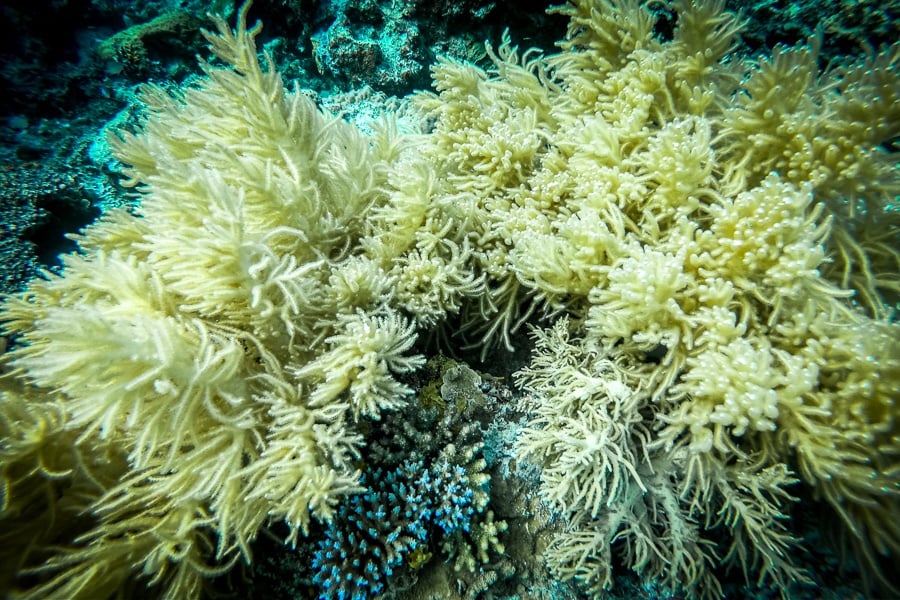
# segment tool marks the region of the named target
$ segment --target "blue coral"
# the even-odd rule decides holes
[[[417,549],[427,547],[433,536],[447,535],[459,530],[468,531],[475,511],[473,504],[474,493],[464,467],[440,460],[427,469],[422,462],[411,463],[387,472],[378,468],[366,474],[361,482],[368,488],[364,493],[349,498],[338,510],[317,546],[312,563],[315,574],[312,581],[319,587],[319,597],[323,600],[365,600],[384,592],[387,581],[408,555]]]
[[[419,483],[424,489],[427,496],[439,500],[435,504],[431,518],[432,523],[442,529],[446,535],[459,530],[468,531],[474,511],[473,502],[474,492],[469,484],[469,480],[465,470],[462,466],[443,463],[443,467],[432,477],[432,471],[425,470]]]

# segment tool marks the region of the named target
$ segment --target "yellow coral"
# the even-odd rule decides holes
[[[276,519],[287,522],[291,542],[307,531],[310,519],[329,520],[340,497],[358,490],[360,438],[354,422],[402,405],[411,388],[395,379],[422,364],[412,352],[417,322],[435,326],[481,286],[481,279],[464,268],[470,252],[464,242],[416,246],[416,240],[380,244],[381,229],[366,221],[370,213],[397,220],[413,219],[412,211],[388,210],[388,170],[409,147],[389,125],[368,139],[350,124],[324,116],[299,90],[286,91],[268,56],[261,66],[254,40],[260,29],[246,25],[248,3],[239,11],[236,31],[217,18],[218,33],[205,33],[225,68],[203,64],[207,77],[171,95],[152,85],[143,90],[146,117],[136,132],[120,132],[110,144],[125,166],[126,183],[142,193],[140,216],[111,213],[76,237],[84,253],[65,257],[63,275],[47,275],[22,294],[3,300],[2,328],[17,343],[3,358],[12,382],[2,395],[3,538],[18,554],[11,569],[32,574],[26,596],[84,598],[137,593],[142,585],[173,597],[197,597],[207,577],[227,571],[238,559],[250,560],[250,545],[264,525]],[[415,299],[398,293],[394,266],[424,260],[446,279],[434,295]],[[55,518],[61,506],[81,511],[83,517]],[[431,217],[439,228],[453,218],[433,210]],[[1,584],[6,592],[16,574],[5,568]],[[26,510],[26,503],[42,493],[47,498]]]
[[[714,596],[716,587],[708,578],[713,555],[701,535],[706,528],[725,527],[735,538],[727,557],[747,571],[763,564],[761,581],[785,582],[802,575],[782,555],[795,541],[780,515],[791,499],[784,489],[802,479],[839,513],[861,547],[896,554],[896,529],[874,530],[874,518],[888,519],[898,508],[900,489],[891,461],[896,454],[897,382],[895,345],[882,336],[900,337],[894,318],[900,268],[896,154],[887,150],[896,130],[897,47],[819,74],[816,41],[754,61],[730,54],[742,24],[718,2],[672,2],[677,24],[669,41],[655,35],[656,15],[646,4],[627,0],[578,0],[553,10],[571,18],[561,53],[515,65],[507,48],[488,73],[448,64],[438,72],[438,94],[422,103],[437,120],[433,138],[439,176],[472,195],[478,242],[472,254],[490,286],[490,302],[462,314],[470,328],[484,333],[484,345],[502,339],[535,308],[569,315],[573,338],[565,345],[537,336],[538,354],[522,378],[534,396],[521,404],[532,416],[519,442],[520,453],[543,467],[542,495],[569,517],[574,533],[561,536],[550,555],[558,572],[586,581],[595,591],[611,584],[609,542],[621,542],[625,562],[643,574]],[[544,141],[524,170],[487,160],[474,149],[500,150],[492,137],[502,130],[512,140],[526,140],[525,125]],[[641,381],[628,387],[641,418],[608,417],[626,401],[603,394],[603,382],[627,379],[620,370]],[[714,502],[723,520],[704,524],[693,519]],[[674,491],[652,474],[659,468],[679,483]],[[655,510],[670,517],[667,526],[649,516]],[[661,540],[651,549],[642,545],[651,533]],[[453,193],[437,187],[435,202]]]

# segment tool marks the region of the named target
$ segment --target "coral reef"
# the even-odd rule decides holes
[[[155,38],[161,36],[176,36],[195,32],[200,24],[197,18],[187,11],[176,10],[162,14],[147,22],[131,26],[113,35],[100,43],[97,48],[98,57],[105,61],[115,61],[131,74],[139,74],[149,70],[147,44]]]
[[[42,269],[58,267],[57,255],[73,249],[75,245],[63,237],[71,223],[85,224],[97,216],[97,212],[84,197],[93,195],[87,189],[97,176],[96,169],[70,167],[72,155],[78,153],[78,146],[68,141],[55,140],[56,148],[51,150],[38,144],[25,142],[22,146],[30,146],[30,153],[20,147],[22,155],[34,154],[35,160],[23,160],[13,156],[0,172],[0,264],[0,293],[10,293],[22,290],[27,282],[37,277]],[[42,129],[50,129],[54,124],[48,123],[37,126]]]
[[[900,19],[900,4],[895,0],[876,2],[872,0],[832,0],[784,3],[779,0],[761,0],[753,3],[730,2],[726,4],[735,10],[741,10],[748,19],[748,26],[742,36],[749,44],[758,48],[771,48],[780,43],[795,44],[815,35],[820,27],[825,34],[822,51],[826,63],[841,56],[856,55],[865,47],[877,49],[892,44],[896,38],[898,17]]]
[[[506,546],[507,531],[521,532],[524,537],[528,527],[543,528],[543,522],[526,514],[517,504],[527,495],[519,492],[497,495],[495,484],[508,491],[514,478],[522,490],[528,484],[508,472],[512,454],[512,439],[496,440],[494,429],[509,431],[503,424],[513,411],[512,391],[487,375],[475,392],[469,384],[482,376],[463,364],[436,355],[411,378],[418,395],[402,407],[386,413],[366,431],[367,446],[362,449],[364,493],[342,499],[333,520],[323,527],[311,526],[309,535],[294,548],[273,545],[266,536],[251,548],[255,557],[251,582],[239,595],[277,599],[295,597],[313,590],[325,597],[363,595],[375,586],[398,599],[463,597],[476,598],[485,593],[519,593],[542,586],[546,578],[544,565],[528,543]],[[393,562],[387,564],[384,541],[392,530],[406,533],[393,536]],[[477,393],[478,402],[458,402]],[[465,375],[445,378],[448,372]]]
[[[143,118],[135,131],[119,131],[109,145],[141,203],[135,214],[113,210],[76,237],[81,252],[65,257],[63,269],[4,299],[0,319],[9,344],[0,381],[3,585],[28,597],[199,596],[239,562],[249,562],[261,531],[281,524],[292,547],[316,539],[311,582],[322,597],[359,597],[404,588],[400,580],[441,552],[470,598],[530,569],[511,542],[523,543],[531,523],[509,518],[510,507],[540,513],[528,499],[491,498],[497,488],[524,494],[529,472],[539,478],[537,493],[556,517],[538,526],[553,542],[528,546],[560,577],[595,597],[615,587],[623,566],[648,589],[700,598],[721,597],[728,570],[790,598],[816,579],[795,556],[803,544],[790,517],[801,495],[831,515],[877,586],[890,590],[890,563],[900,555],[899,435],[900,327],[895,320],[900,288],[900,221],[896,139],[900,131],[900,45],[818,69],[819,37],[755,60],[734,53],[743,23],[719,1],[677,0],[652,9],[637,0],[576,0],[553,10],[571,23],[557,53],[519,52],[507,35],[498,47],[486,46],[487,69],[445,56],[432,69],[435,90],[412,98],[429,129],[401,132],[390,114],[368,134],[320,111],[298,87],[286,89],[267,52],[260,60],[244,4],[234,30],[217,18],[218,33],[205,33],[220,64],[201,63],[206,76],[173,91],[147,85],[142,92]],[[457,361],[425,362],[420,335],[484,357],[513,344],[529,321],[534,355],[515,378],[525,395],[500,408],[490,378]],[[503,450],[514,434],[516,460]]]
[[[412,18],[412,7],[403,2],[380,5],[375,3],[363,2],[364,7],[356,6],[354,2],[349,2],[325,28],[311,36],[312,53],[320,74],[348,79],[353,87],[367,81],[378,90],[408,89],[414,82],[419,81],[425,70],[424,57],[417,25]]]
[[[428,67],[437,55],[450,55],[459,58],[483,59],[482,39],[496,36],[505,28],[528,30],[535,42],[552,48],[553,39],[544,37],[541,22],[549,17],[535,18],[546,8],[542,2],[468,0],[455,2],[412,0],[326,0],[309,8],[315,16],[303,20],[309,23],[309,51],[314,65],[315,77],[345,87],[367,86],[379,91],[402,94],[428,86]]]

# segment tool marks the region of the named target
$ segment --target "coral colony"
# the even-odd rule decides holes
[[[438,466],[435,472],[420,463],[413,463],[390,473],[374,472],[365,493],[350,498],[327,527],[324,540],[320,542],[313,561],[314,579],[326,597],[362,599],[375,596],[383,591],[385,580],[414,552],[426,544],[431,526],[438,526],[443,534],[451,534],[460,530],[468,531],[471,525],[474,494],[464,468],[459,465],[452,466],[447,463]],[[364,476],[360,483],[369,483]]]
[[[141,125],[110,140],[129,187],[142,198],[136,214],[113,209],[76,237],[81,251],[66,257],[62,274],[48,274],[3,302],[0,320],[9,345],[0,379],[1,587],[27,598],[198,597],[217,580],[256,561],[252,544],[279,524],[287,547],[308,545],[312,569],[306,595],[352,600],[383,595],[434,563],[476,574],[515,549],[505,541],[507,521],[494,517],[492,495],[515,463],[530,468],[554,529],[540,567],[592,597],[614,590],[622,573],[691,599],[722,597],[727,576],[789,592],[814,578],[798,560],[805,543],[789,515],[801,496],[823,512],[877,590],[891,584],[885,565],[900,554],[900,401],[900,327],[894,320],[900,286],[897,138],[900,133],[900,45],[819,71],[816,40],[753,59],[733,53],[742,22],[718,1],[673,0],[669,24],[659,27],[660,10],[637,0],[575,0],[553,10],[571,20],[557,53],[520,52],[508,39],[488,49],[489,70],[447,58],[432,66],[434,91],[414,95],[422,130],[401,129],[390,114],[371,135],[320,111],[298,87],[286,87],[267,54],[259,56],[244,4],[233,30],[220,18],[206,35],[216,62],[203,63],[205,76],[179,89],[143,88]],[[491,445],[503,432],[471,418],[489,385],[467,366],[445,368],[443,392],[417,385],[425,361],[419,341],[429,335],[489,356],[527,322],[533,344],[530,362],[514,378],[520,394],[503,409],[520,414],[505,463]]]

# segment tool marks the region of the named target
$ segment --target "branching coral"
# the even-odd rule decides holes
[[[469,530],[474,512],[474,490],[464,468],[444,461],[427,468],[422,463],[411,463],[384,474],[379,468],[362,479],[367,488],[363,494],[350,498],[327,528],[313,559],[314,580],[322,590],[320,597],[359,600],[376,597],[387,589],[385,583],[394,572],[402,569],[416,551],[425,552],[435,538]]]

